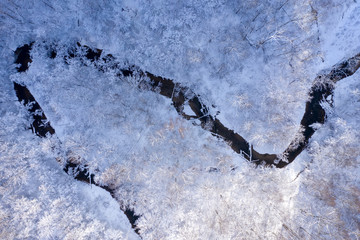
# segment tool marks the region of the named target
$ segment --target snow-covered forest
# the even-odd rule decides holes
[[[0,239],[345,239],[360,239],[360,70],[356,71],[360,65],[360,2],[353,0],[250,0],[246,1],[204,0],[198,1],[122,0],[0,0]],[[321,99],[317,106],[325,113],[323,119],[307,126],[315,132],[305,141],[302,135],[308,103],[314,98],[311,90],[331,83],[331,94]],[[286,162],[289,147],[295,150],[302,141],[306,142],[292,162],[281,168],[256,162],[257,153],[273,155]],[[214,124],[219,122],[236,135],[246,140],[248,150],[236,151],[233,142],[214,129]],[[34,129],[36,118],[54,130],[42,135]],[[335,69],[344,71],[343,62],[351,64],[352,72],[342,72],[341,78],[331,79]],[[37,102],[30,103],[20,97],[16,86],[26,87],[28,99],[32,98]],[[23,46],[29,46],[27,59],[20,63],[19,50]],[[201,115],[193,108],[195,98],[201,100]],[[161,88],[171,82],[173,86],[170,96]],[[88,54],[89,49],[97,53],[96,59]],[[177,106],[180,92],[184,100]]]

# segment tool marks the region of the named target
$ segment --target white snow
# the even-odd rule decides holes
[[[84,67],[75,58],[69,66],[59,57],[53,60],[47,58],[41,45],[34,48],[33,61],[28,71],[22,74],[16,73],[13,52],[17,47],[30,42],[57,42],[61,53],[76,42],[103,49],[105,54],[111,53],[120,61],[128,62],[154,74],[173,79],[198,94],[207,106],[215,105],[210,111],[227,127],[237,132],[254,145],[258,152],[279,153],[284,150],[298,130],[312,81],[318,73],[343,59],[360,52],[360,4],[354,0],[282,1],[133,1],[23,1],[0,1],[0,95],[0,139],[1,143],[0,238],[37,238],[132,239],[137,237],[119,208],[120,204],[128,204],[141,216],[138,225],[143,239],[357,239],[359,235],[359,153],[360,98],[359,73],[338,83],[335,90],[333,111],[311,139],[309,148],[285,169],[253,168],[226,144],[178,115],[168,100],[158,94],[138,89],[136,79],[118,80],[112,72],[102,73],[91,67]],[[76,181],[64,173],[51,150],[50,140],[39,139],[26,129],[28,117],[24,108],[16,100],[11,81],[18,81],[26,84],[45,112],[62,144],[63,151],[77,154],[97,175],[96,180],[116,188],[117,202],[105,191]]]

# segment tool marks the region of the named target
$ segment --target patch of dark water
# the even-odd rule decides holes
[[[16,94],[20,102],[22,102],[27,108],[29,113],[31,114],[32,120],[30,127],[32,130],[32,132],[41,137],[46,137],[47,133],[51,135],[55,133],[55,130],[52,128],[40,106],[35,100],[34,98],[28,89],[24,86],[17,83],[14,83],[14,88],[16,92]]]

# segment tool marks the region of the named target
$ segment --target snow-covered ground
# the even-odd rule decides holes
[[[334,98],[334,109],[329,109],[327,121],[311,138],[309,148],[285,169],[255,168],[231,150],[229,146],[202,129],[181,118],[168,100],[158,94],[137,88],[136,79],[128,78],[121,81],[110,72],[102,73],[91,67],[82,66],[76,58],[67,66],[61,58],[48,59],[41,47],[35,48],[31,65],[26,73],[16,74],[13,50],[29,42],[56,42],[65,49],[76,42],[103,49],[125,63],[135,64],[144,70],[176,81],[198,93],[208,106],[215,105],[213,111],[225,126],[236,131],[250,141],[259,152],[280,153],[285,149],[297,131],[311,84],[316,75],[343,59],[360,52],[360,3],[352,0],[286,1],[124,1],[4,1],[0,1],[0,72],[1,76],[0,115],[1,130],[0,181],[0,237],[6,239],[82,239],[133,239],[137,237],[118,205],[130,205],[141,217],[137,224],[143,239],[356,239],[360,237],[360,185],[359,178],[360,72],[337,83]],[[28,123],[26,111],[16,99],[11,80],[26,84],[43,109],[62,144],[62,152],[79,155],[96,175],[96,180],[117,189],[117,204],[106,191],[76,181],[63,172],[54,155],[52,139],[39,139],[26,129]]]

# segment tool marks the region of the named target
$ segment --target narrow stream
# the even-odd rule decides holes
[[[83,61],[83,65],[88,65],[90,59],[91,65],[103,72],[110,70],[115,70],[116,76],[120,78],[135,76],[142,78],[138,87],[144,89],[149,89],[166,97],[172,99],[172,104],[180,115],[188,120],[196,120],[200,121],[200,126],[205,130],[210,131],[213,135],[226,141],[234,151],[240,154],[246,159],[258,165],[273,165],[279,168],[285,167],[294,160],[307,146],[309,140],[316,130],[310,126],[315,123],[324,124],[326,117],[325,111],[322,106],[322,102],[332,98],[334,88],[336,82],[355,73],[360,66],[360,54],[346,60],[334,66],[328,74],[317,76],[309,92],[310,100],[306,103],[305,112],[300,123],[300,136],[295,137],[294,139],[282,154],[263,154],[256,151],[241,135],[226,127],[215,117],[209,114],[209,109],[201,100],[201,96],[196,94],[189,88],[173,81],[173,80],[161,77],[142,70],[135,66],[130,66],[126,68],[120,68],[121,65],[111,54],[103,55],[103,51],[99,49],[93,49],[85,45],[80,45],[78,42],[76,46],[68,51],[68,55],[64,57],[64,61],[69,64],[68,60],[75,57],[87,61]],[[44,137],[55,134],[55,130],[51,126],[45,114],[27,87],[15,82],[14,83],[14,88],[19,101],[23,103],[28,109],[33,119],[31,126],[33,132],[40,137]],[[75,163],[69,158],[63,170],[69,174],[76,172],[75,179],[101,187],[110,193],[113,198],[115,198],[114,189],[111,189],[107,186],[101,186],[94,181],[94,174],[90,174],[86,165],[81,167]],[[25,72],[28,68],[31,61],[30,52],[35,43],[30,43],[18,48],[15,52],[15,63],[20,64],[17,68],[18,72]],[[126,214],[135,232],[139,234],[139,230],[136,226],[136,220],[140,217],[135,214],[133,210],[121,205],[121,210]],[[48,57],[56,59],[57,55],[56,49],[50,45]],[[187,103],[195,114],[193,115],[187,115],[184,111],[184,107]]]
[[[209,131],[215,136],[224,139],[234,151],[240,154],[248,160],[258,165],[272,165],[279,168],[284,167],[295,160],[298,155],[307,147],[309,140],[316,130],[311,125],[317,123],[324,124],[326,116],[325,111],[322,106],[322,102],[332,98],[335,85],[336,82],[355,73],[360,66],[360,54],[346,60],[332,67],[328,74],[317,76],[309,92],[310,99],[306,104],[305,111],[300,124],[299,133],[284,151],[280,154],[259,153],[240,135],[232,130],[224,126],[216,117],[209,114],[209,107],[204,104],[201,100],[201,96],[196,94],[189,88],[181,85],[170,79],[164,78],[142,70],[134,65],[127,68],[119,68],[120,64],[116,60],[111,54],[103,55],[101,49],[94,49],[87,46],[77,43],[77,47],[70,50],[69,54],[66,58],[76,58],[90,60],[97,69],[104,72],[108,69],[117,70],[117,75],[120,79],[129,76],[136,76],[142,79],[139,84],[139,88],[145,89],[149,89],[171,99],[176,111],[187,120],[199,120],[203,129]],[[184,107],[187,103],[190,107],[195,115],[191,116],[184,113]],[[54,49],[51,54],[53,56],[57,54]]]
[[[94,49],[78,43],[74,47],[68,50],[68,54],[64,57],[64,61],[69,64],[69,59],[76,58],[83,60],[83,65],[89,65],[87,60],[90,60],[92,66],[103,72],[110,70],[115,70],[116,76],[120,78],[135,76],[141,78],[138,87],[144,89],[149,89],[166,97],[172,99],[172,104],[179,114],[188,120],[197,120],[201,122],[200,126],[205,130],[209,131],[215,136],[224,139],[234,151],[240,154],[246,159],[258,165],[273,165],[279,168],[284,167],[296,159],[296,158],[307,146],[309,140],[316,130],[310,126],[315,123],[323,124],[326,117],[325,111],[322,106],[322,102],[332,98],[334,87],[336,82],[355,73],[360,66],[360,54],[346,60],[334,66],[329,73],[317,76],[309,92],[310,99],[306,104],[305,111],[300,124],[299,133],[284,151],[280,154],[258,153],[241,135],[226,127],[215,117],[209,114],[209,108],[201,101],[201,97],[185,86],[182,86],[170,79],[164,78],[142,70],[134,65],[124,68],[118,67],[122,65],[110,54],[104,55],[102,49]],[[16,63],[21,64],[17,71],[22,72],[27,70],[29,61],[31,63],[30,52],[33,43],[18,48],[15,53],[16,57]],[[25,86],[14,83],[20,101],[24,101],[25,104],[29,102],[34,102],[32,113],[41,108],[40,107]],[[44,122],[46,118],[45,114],[41,111],[42,115],[34,116],[33,130],[39,135],[40,131],[48,132],[52,134],[55,132],[48,123]],[[57,55],[56,48],[50,45],[48,57],[56,59]],[[190,107],[195,115],[187,115],[184,111],[184,107],[187,103]],[[45,124],[44,128],[36,130],[35,125]]]

